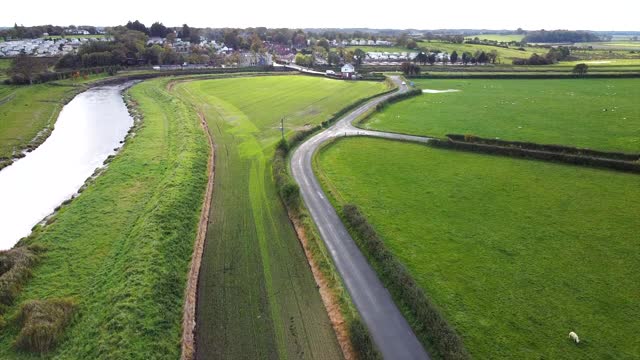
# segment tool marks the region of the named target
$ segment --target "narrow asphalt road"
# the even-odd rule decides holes
[[[397,308],[390,295],[366,260],[351,237],[324,193],[312,169],[312,156],[323,143],[335,137],[346,136],[373,136],[392,139],[421,142],[429,142],[428,138],[358,129],[351,125],[354,120],[380,102],[398,93],[409,91],[407,85],[401,85],[401,79],[397,76],[391,78],[401,88],[396,92],[371,100],[344,117],[330,128],[316,135],[298,147],[291,159],[291,167],[293,176],[299,185],[303,199],[312,216],[344,282],[375,343],[385,359],[429,359],[429,355],[418,340],[406,320]]]

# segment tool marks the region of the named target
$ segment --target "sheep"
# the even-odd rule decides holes
[[[580,341],[580,340],[578,336],[575,332],[571,331],[569,334],[569,336],[577,345]]]

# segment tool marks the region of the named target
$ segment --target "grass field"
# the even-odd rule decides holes
[[[0,84],[0,157],[11,157],[13,153],[27,147],[41,130],[53,127],[59,113],[65,102],[73,97],[76,93],[84,88],[84,84],[103,78],[105,75],[94,75],[85,80],[65,80],[54,83],[39,84],[28,86],[17,86]]]
[[[450,133],[459,134],[471,134],[484,137],[552,144],[559,144],[603,150],[634,152],[640,152],[640,92],[637,79],[522,80],[425,80],[416,81],[417,85],[425,89],[453,89],[461,91],[452,93],[426,94],[391,105],[381,112],[375,114],[363,126],[367,128],[422,135],[443,136]]]
[[[356,203],[380,234],[391,251],[401,260],[462,336],[472,356],[479,359],[632,359],[640,357],[640,345],[636,331],[640,326],[640,280],[637,230],[640,226],[640,178],[636,175],[556,164],[435,149],[421,145],[366,138],[341,140],[322,151],[317,159],[325,187],[341,203]],[[577,332],[582,340],[578,347],[568,339],[569,330]]]
[[[6,72],[11,65],[11,59],[3,58],[1,59],[0,60],[0,82],[7,78]]]
[[[525,35],[511,34],[512,35],[496,34],[479,34],[475,35],[464,38],[468,40],[473,39],[477,37],[481,40],[485,40],[503,42],[521,42]]]
[[[216,145],[216,178],[209,226],[199,285],[197,351],[208,358],[295,359],[301,358],[336,359],[342,356],[301,247],[278,196],[272,177],[271,164],[276,143],[280,138],[280,120],[284,115],[286,133],[320,123],[342,108],[358,99],[386,90],[385,83],[352,82],[297,76],[274,76],[185,82],[175,86],[175,94],[198,107],[206,117]]]
[[[208,144],[195,112],[163,90],[166,80],[155,80],[140,84],[129,90],[145,115],[144,123],[102,175],[69,205],[62,208],[47,227],[39,231],[30,242],[47,247],[44,260],[33,271],[33,277],[22,290],[16,304],[29,300],[71,297],[78,303],[78,313],[59,348],[42,358],[69,359],[179,359],[183,299],[187,273],[207,177]],[[13,350],[11,344],[18,331],[11,324],[0,333],[0,359],[35,358]],[[10,309],[10,314],[16,311],[17,305]]]
[[[437,50],[451,54],[454,50],[461,56],[463,52],[467,51],[473,54],[477,51],[483,51],[488,52],[494,50],[498,51],[498,61],[510,64],[512,59],[517,58],[528,58],[534,53],[544,54],[549,50],[545,49],[539,49],[526,47],[524,52],[514,48],[505,48],[487,45],[469,44],[454,44],[446,42],[436,41],[427,42],[427,41],[417,42],[418,47],[433,51]],[[351,46],[348,48],[359,48],[366,52],[416,52],[420,50],[412,50],[402,47],[359,46]]]

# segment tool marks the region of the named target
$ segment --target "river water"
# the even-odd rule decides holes
[[[103,162],[110,155],[115,153],[114,148],[119,147],[133,123],[132,119],[121,96],[121,92],[130,84],[92,88],[78,95],[64,107],[60,113],[54,129],[49,138],[35,150],[13,164],[0,171],[0,250],[10,249],[17,241],[31,232],[32,227],[54,211],[56,207],[75,193]]]

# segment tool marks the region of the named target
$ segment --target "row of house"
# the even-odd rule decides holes
[[[109,41],[105,38],[61,38],[59,39],[43,38],[37,39],[29,39],[4,42],[0,43],[0,57],[14,57],[24,52],[25,54],[40,57],[60,56],[75,51],[83,44],[90,41]]]

